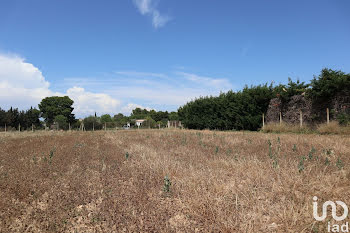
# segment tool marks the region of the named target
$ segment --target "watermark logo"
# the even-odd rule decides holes
[[[322,221],[326,219],[327,215],[327,208],[331,206],[331,214],[333,219],[337,221],[341,221],[345,220],[348,216],[349,211],[347,206],[344,202],[340,201],[334,201],[336,202],[331,201],[327,201],[323,203],[322,210],[322,214],[320,217],[318,214],[318,199],[315,195],[313,198],[313,215],[314,219],[318,221]],[[331,225],[328,221],[328,232],[349,232],[349,224],[348,222],[342,225],[337,224]],[[337,205],[341,206],[343,210],[343,214],[340,216],[337,215]]]

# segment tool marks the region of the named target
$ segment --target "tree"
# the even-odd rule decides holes
[[[324,102],[328,101],[338,93],[345,92],[350,90],[350,74],[345,74],[344,72],[325,68],[321,72],[321,73],[318,77],[314,77],[310,84],[311,88],[307,91],[308,96],[312,98],[313,102],[317,103]]]
[[[179,119],[179,117],[177,112],[172,112],[168,115],[168,119],[172,121],[180,120]]]
[[[66,117],[62,115],[59,115],[55,117],[54,121],[58,124],[58,128],[61,129],[67,129],[68,127],[68,121]]]
[[[113,120],[109,114],[105,114],[101,116],[100,119],[100,120],[102,124],[106,123],[113,122]]]
[[[84,125],[86,130],[90,130],[95,129],[95,130],[100,129],[102,129],[102,125],[100,121],[98,120],[99,119],[93,116],[89,116],[89,117],[84,118],[84,121],[83,119]]]
[[[273,96],[273,90],[272,85],[268,86],[266,83],[265,85],[253,86],[250,87],[246,86],[242,91],[236,92],[230,91],[226,93],[222,93],[216,97],[211,96],[207,97],[202,97],[189,102],[178,109],[178,114],[179,118],[186,127],[192,129],[211,129],[230,130],[234,129],[239,130],[256,130],[261,127],[261,117],[262,113],[266,113],[269,102]],[[170,119],[176,119],[176,113],[172,116],[169,116]]]
[[[51,96],[53,97],[47,97],[43,99],[39,105],[39,108],[41,112],[42,116],[48,124],[52,124],[53,123],[56,116],[61,115],[67,118],[67,121],[72,124],[75,122],[75,116],[71,113],[74,109],[72,106],[74,102],[67,96],[61,97],[55,96]]]

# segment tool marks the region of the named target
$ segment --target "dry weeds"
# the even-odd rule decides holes
[[[350,141],[348,137],[340,136],[269,134],[245,132],[220,132],[177,130],[132,130],[128,131],[89,132],[0,133],[0,228],[2,232],[325,232],[326,222],[315,223],[312,214],[312,196],[318,196],[319,200],[341,200],[350,205],[350,171],[349,167]],[[164,178],[167,174],[171,181],[170,192],[163,192]],[[313,146],[316,150],[310,157],[310,151]],[[269,139],[272,145],[269,150]],[[300,164],[303,160],[302,170]]]
[[[312,133],[317,134],[315,133],[322,134],[335,134],[350,135],[350,126],[343,126],[339,125],[339,123],[335,121],[331,121],[328,125],[327,123],[320,124],[316,126],[309,126],[305,125],[301,128],[299,125],[283,123],[282,124],[276,123],[272,123],[266,124],[262,131],[268,133],[274,132],[275,133]]]

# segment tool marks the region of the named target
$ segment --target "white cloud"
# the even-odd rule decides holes
[[[81,78],[61,79],[58,83],[53,82],[52,85],[66,91],[56,92],[52,89],[40,70],[32,64],[17,56],[4,55],[0,54],[0,107],[7,109],[12,106],[21,109],[27,109],[31,106],[36,107],[43,98],[50,96],[63,96],[67,95],[74,100],[74,112],[77,117],[83,117],[94,114],[95,112],[99,115],[107,113],[114,114],[120,112],[124,114],[129,114],[135,107],[172,111],[189,101],[201,96],[216,95],[223,91],[227,91],[233,87],[228,79],[203,76],[197,74],[182,72],[159,73],[130,71],[120,71],[111,73],[105,76],[94,78]]]
[[[228,79],[222,78],[215,78],[203,76],[200,76],[196,74],[183,72],[177,72],[177,74],[182,76],[184,77],[188,80],[202,85],[207,86],[213,87],[221,90],[221,91],[230,89],[232,86]]]
[[[221,78],[202,76],[197,74],[181,72],[161,73],[154,73],[134,71],[117,71],[106,77],[83,79],[66,79],[65,82],[71,86],[78,85],[82,85],[87,88],[92,89],[103,89],[103,92],[117,99],[120,99],[127,103],[137,103],[145,106],[149,106],[164,110],[175,110],[180,106],[191,100],[192,100],[201,96],[214,95],[218,95],[222,91],[227,91],[233,88],[233,86],[227,78]],[[125,107],[122,111],[127,111]]]
[[[50,89],[50,85],[48,81],[46,81],[40,70],[32,64],[27,62],[22,58],[18,56],[2,55],[0,53],[0,106],[6,109],[12,106],[21,109],[27,109],[31,106],[36,107],[43,98],[50,96],[63,96],[67,95],[74,100],[74,112],[78,117],[93,114],[96,110],[99,114],[108,113],[115,113],[120,106],[120,101],[106,94],[100,93],[94,93],[85,91],[84,88],[76,87],[70,88],[64,93],[55,92]]]
[[[75,101],[73,105],[75,112],[86,115],[92,115],[96,112],[100,114],[107,113],[116,113],[119,109],[121,103],[119,100],[115,99],[110,96],[106,94],[100,93],[94,93],[85,91],[85,89],[80,87],[75,87],[68,89],[66,94]]]
[[[136,108],[147,109],[149,111],[153,109],[154,108],[146,107],[142,106],[142,105],[131,103],[127,104],[126,106],[122,107],[121,112],[127,114],[131,113],[133,109],[134,110]]]
[[[152,17],[152,24],[155,28],[159,28],[165,26],[166,23],[172,19],[169,16],[160,14],[160,13],[156,8],[156,4],[154,0],[133,0],[134,4],[142,15],[148,15]]]
[[[24,59],[17,56],[9,55],[0,55],[0,106],[3,107],[8,108],[11,106],[15,106],[21,108],[28,108],[31,106],[35,106],[39,103],[41,99],[47,96],[55,94],[49,90],[49,83],[45,79],[39,69],[31,64],[24,61]]]

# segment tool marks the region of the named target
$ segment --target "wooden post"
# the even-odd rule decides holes
[[[265,117],[263,112],[262,117],[262,119],[263,129],[265,125]]]
[[[300,110],[300,128],[302,128],[303,124],[303,119],[302,110]]]
[[[280,111],[280,126],[282,123],[282,113]]]
[[[21,128],[20,124],[19,122],[19,128],[18,126],[19,133]]]
[[[32,123],[32,132],[34,132],[34,125]]]
[[[327,123],[328,125],[330,120],[329,115],[329,108],[327,108]]]
[[[94,121],[93,123],[93,132],[94,130]]]
[[[158,125],[160,130],[160,123]]]
[[[5,132],[7,132],[7,125],[5,123]]]
[[[106,121],[105,124],[105,132],[107,130],[106,125]]]

